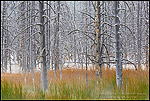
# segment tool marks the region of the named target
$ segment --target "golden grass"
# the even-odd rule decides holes
[[[81,71],[80,69],[80,71],[77,69],[63,69],[62,72],[62,80],[59,80],[58,77],[55,77],[54,72],[49,70],[47,72],[48,88],[49,86],[50,93],[49,93],[43,96],[48,99],[53,99],[66,98],[64,99],[71,98],[76,99],[76,97],[79,99],[83,99],[87,98],[84,96],[86,95],[84,90],[86,90],[85,81],[85,76],[86,72],[87,71],[83,70],[83,77]],[[94,70],[88,70],[88,87],[90,94],[88,98],[90,99],[101,98],[99,97],[101,96],[96,93],[107,94],[116,94],[117,90],[116,85],[116,73],[115,69],[103,68],[102,69],[102,76],[103,76],[102,80],[99,81],[99,84],[96,84],[96,79],[95,75]],[[149,99],[149,71],[147,70],[140,70],[136,71],[132,69],[123,69],[123,85],[122,90],[123,88],[123,94],[132,94],[130,93],[139,94],[147,94],[144,96],[147,96],[146,99]],[[22,73],[14,74],[7,73],[2,75],[1,76],[1,80],[5,80],[11,83],[15,83],[16,84],[20,83],[23,87],[32,88],[33,82],[32,78],[33,74],[31,73],[27,73],[26,78],[26,84],[25,86],[24,79],[24,75],[26,74]],[[35,72],[35,75],[34,73],[36,87],[40,87],[40,83],[41,77],[40,72]],[[31,98],[35,98],[33,91],[30,95]],[[59,93],[64,94],[64,95],[59,96]],[[73,95],[74,91],[77,95]],[[36,96],[40,96],[40,94],[36,94]],[[135,96],[138,98],[138,96],[142,96],[140,95]],[[59,74],[60,74],[59,70],[58,73]],[[132,99],[131,96],[130,99]]]
[[[65,69],[63,70],[62,71],[62,79],[61,81],[65,82],[63,81],[72,82],[74,80],[78,80],[79,78],[79,70],[77,69]],[[20,82],[22,84],[24,84],[24,81],[25,73],[19,73],[13,74],[9,73],[5,73],[5,75],[4,73],[2,77],[1,75],[1,79],[4,79],[8,81],[9,82],[19,83]],[[47,77],[48,83],[51,81],[55,82],[56,84],[56,82],[60,81],[56,76],[55,78],[54,71],[52,71],[48,70],[47,73]],[[32,77],[33,79],[33,74],[31,73],[26,73],[26,84],[28,85],[32,85],[33,83]],[[38,86],[39,84],[40,86],[41,74],[40,72],[35,72],[34,75],[35,82]],[[90,79],[94,79],[95,77],[94,70],[90,70],[89,72],[88,70],[88,78]],[[82,74],[80,69],[80,78],[83,79],[84,81],[85,77],[85,70],[83,70],[83,78],[82,78]],[[58,71],[59,76],[60,75],[60,71]]]

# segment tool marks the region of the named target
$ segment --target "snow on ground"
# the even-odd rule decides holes
[[[17,60],[16,56],[13,57],[12,55],[12,58],[11,65],[12,63],[11,68],[11,72],[14,73],[21,73],[22,71],[18,63],[17,64]],[[76,69],[74,68],[79,69],[80,68],[81,69],[82,68],[81,64],[77,63],[75,65],[75,62],[74,64],[72,60],[68,61],[70,60],[65,60],[65,63],[63,65],[63,69],[68,69],[72,68]],[[124,67],[122,68],[127,69],[134,69],[135,71],[135,69],[134,65],[130,64],[127,64],[122,66]],[[88,70],[93,69],[93,65],[91,64],[88,65]],[[40,66],[39,68],[40,64],[39,66],[37,64],[36,71],[36,72],[40,72]],[[116,65],[112,64],[110,65],[110,69],[114,68],[115,70],[115,66]],[[8,68],[7,71],[7,73],[10,73],[9,62],[7,68]],[[87,69],[85,68],[86,66],[84,63],[83,65],[83,69]],[[142,65],[142,69],[146,68],[145,67],[145,65]],[[50,65],[50,70],[52,70],[51,63]],[[106,67],[107,67],[107,65],[103,65]],[[1,71],[2,73],[2,69],[1,67]],[[61,67],[61,66],[62,65],[58,66]],[[54,68],[54,65],[53,66]]]
[[[11,73],[21,73],[22,71],[19,65],[11,65]],[[10,73],[10,71],[9,64],[7,68],[9,69],[7,69],[7,73]]]
[[[74,68],[72,69],[78,68],[76,69],[80,68],[81,70],[81,64],[77,64],[77,62],[75,66],[75,63],[69,63],[71,64],[66,63],[63,65],[63,69],[69,69]],[[14,73],[21,73],[22,71],[19,65],[18,64],[15,64],[11,65],[11,72]],[[134,69],[135,71],[135,67],[134,66],[130,64],[126,64],[126,67],[124,64],[123,67],[125,69]],[[93,69],[93,65],[91,64],[88,65],[88,70]],[[113,65],[110,65],[110,69],[114,68],[115,70],[115,65],[111,64]],[[9,63],[8,66],[7,73],[10,73]],[[38,68],[38,65],[36,71],[39,72],[40,72],[40,68]],[[145,65],[142,65],[142,69],[146,68],[145,67]],[[86,65],[84,64],[83,64],[83,68],[84,70]],[[104,66],[107,67],[107,65]],[[51,67],[50,68],[51,70]]]
[[[76,64],[71,61],[70,60],[70,64],[69,61],[64,61],[66,62],[68,62],[63,64],[63,69],[72,69],[70,68],[76,69],[74,68],[79,69],[80,68],[81,69],[82,68],[81,64],[77,63]],[[12,61],[11,69],[11,73],[21,73],[22,71],[19,65],[20,64],[17,64],[16,60],[15,62],[16,59],[13,60],[15,61]],[[130,64],[127,64],[122,66],[124,67],[122,68],[127,69],[134,69],[135,71],[135,69],[134,65]],[[88,68],[88,70],[93,69],[93,65],[91,64],[89,64],[87,70]],[[110,65],[110,69],[114,68],[115,70],[115,66],[116,65],[112,64]],[[37,65],[36,71],[39,72],[40,72],[40,66],[39,68],[40,64],[39,66]],[[9,63],[7,67],[8,68],[7,71],[7,73],[10,73]],[[83,65],[83,69],[87,69],[85,67],[87,66],[84,64]],[[142,69],[146,68],[145,67],[145,65],[142,65]],[[52,70],[51,63],[50,65],[50,70]],[[103,65],[106,67],[107,67],[107,65]],[[54,68],[54,65],[53,66]],[[61,65],[60,66],[61,68]],[[1,70],[2,72],[2,69]]]

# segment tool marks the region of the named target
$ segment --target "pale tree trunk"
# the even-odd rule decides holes
[[[82,80],[83,78],[83,60],[84,56],[85,55],[81,54],[81,74],[82,72],[81,76],[82,74]],[[84,51],[82,46],[81,48],[82,52],[81,50],[82,54]]]
[[[149,68],[149,23],[147,21],[146,25],[147,23],[146,36],[146,67],[148,71]],[[150,1],[146,1],[146,6],[147,10],[146,8],[146,14],[148,17],[146,18],[149,18],[149,11],[148,13],[149,9],[148,2]]]
[[[77,56],[78,58],[77,67],[79,70],[79,81],[80,79],[80,64],[79,66],[80,61],[79,50],[78,48],[77,50]]]
[[[12,73],[11,68],[11,51],[9,51],[9,63],[10,73]]]
[[[121,88],[123,83],[122,76],[122,66],[120,52],[120,35],[119,31],[120,23],[118,15],[119,11],[118,9],[119,7],[119,1],[114,1],[114,6],[115,10],[114,8],[115,12],[115,31],[116,45],[116,79],[117,87]]]
[[[101,31],[100,30],[99,25],[100,27],[100,15],[99,14],[100,10],[99,5],[100,5],[100,1],[95,1],[95,35],[96,33],[95,38],[95,42],[94,46],[95,52],[95,65],[96,73],[96,77],[98,80],[98,76],[100,67],[98,63],[99,59],[99,58],[100,53],[99,55],[100,48],[99,50],[100,46],[100,43],[101,39],[100,35],[99,35]],[[98,84],[98,81],[97,82]]]
[[[26,74],[27,68],[28,56],[25,57],[26,59],[27,60],[22,62],[25,64],[27,65],[24,67],[25,71],[25,86],[26,84]]]
[[[87,40],[88,42],[87,36],[85,36],[86,38],[85,37],[86,41],[85,39],[86,45],[86,56],[85,54],[86,58],[86,86],[88,86],[88,80],[87,67],[88,69],[87,64]],[[88,30],[88,25],[87,27],[88,21],[88,19],[86,15],[86,30]],[[86,14],[87,12],[87,0],[86,2]],[[86,32],[86,34],[87,34],[87,33]]]
[[[102,61],[102,56],[103,48],[103,44],[105,44],[104,41],[104,35],[100,35],[100,38],[101,42],[100,40],[98,46],[99,44],[99,56],[98,63],[100,67],[100,69],[99,73],[101,80],[102,78],[102,63],[101,65]],[[101,31],[99,34],[104,32],[104,26],[100,29]],[[104,15],[101,15],[100,17],[102,20],[103,23],[104,21]],[[104,9],[104,3],[102,6],[102,11],[101,9],[102,13]],[[104,2],[103,0],[102,2]],[[100,9],[100,8],[99,7],[99,9]],[[100,14],[100,11],[99,12]],[[100,20],[99,19],[99,21],[100,21]]]
[[[33,56],[32,54],[33,58],[33,60],[29,63],[32,63],[32,67],[33,78],[33,82],[34,92],[35,90],[35,86],[34,73],[34,68],[36,68],[36,64],[35,51],[36,50],[35,47],[35,43],[32,42],[33,37],[32,39],[31,37],[31,44],[30,42],[31,46],[30,49],[31,49]],[[35,31],[34,27],[31,27],[31,34],[34,33],[35,33]],[[35,9],[35,1],[32,1],[32,5],[33,9]],[[31,18],[31,24],[35,23],[35,18]],[[34,11],[35,10],[31,11],[31,14],[34,14],[36,12]],[[33,50],[32,48],[33,46]],[[35,39],[35,36],[34,37]],[[32,44],[33,44],[33,45],[32,46]],[[33,61],[34,62],[32,62],[32,61]]]
[[[33,46],[32,39],[33,39],[31,35],[32,35],[33,31],[33,27],[30,27],[29,30],[29,37],[30,35],[29,44],[29,48],[30,46],[29,53],[30,55],[29,60],[30,58],[29,63],[29,67],[31,73],[32,71],[32,74],[34,70],[33,67],[33,53],[32,49],[33,51]],[[32,20],[30,16],[29,18],[29,25],[33,24],[32,23],[32,21],[30,20]],[[35,13],[32,12],[31,14],[31,10],[29,10],[29,14],[27,15],[32,16],[30,15]],[[28,9],[32,9],[30,7],[30,2],[29,0]],[[32,7],[33,7],[33,6],[32,5]]]
[[[20,70],[22,67],[22,72],[24,68],[25,70],[25,65],[24,60],[25,62],[25,58],[24,55],[25,57],[24,47],[25,49],[24,44],[25,44],[24,41],[25,37],[23,32],[22,35],[20,37]],[[19,29],[23,30],[25,26],[25,20],[22,20],[21,22],[20,20]],[[21,13],[24,13],[25,10],[25,3],[22,3],[20,7]],[[24,19],[25,18],[25,14],[23,14],[21,17],[21,19]]]
[[[2,16],[3,14],[2,19],[2,23],[1,21],[3,29],[2,30],[2,58],[1,56],[2,60],[2,63],[1,68],[2,66],[1,70],[2,68],[2,74],[4,71],[4,53],[3,55],[4,51],[4,39],[5,29],[4,31],[5,25],[5,18],[6,12],[5,14],[6,10],[5,12],[6,4],[6,3],[7,2],[3,1],[3,9]]]
[[[3,59],[3,37],[4,37],[4,29],[3,28],[1,32],[3,33],[1,34],[1,70],[3,75],[3,61],[4,59]],[[2,17],[2,20],[1,23],[3,27],[3,20],[4,20],[4,16]],[[1,6],[2,7],[2,6]],[[1,9],[2,9],[2,8]]]
[[[49,35],[48,33],[49,37],[48,35],[49,41],[48,45],[49,44],[49,63],[48,61],[49,65],[49,69],[50,67],[50,61],[51,57],[50,59],[51,56],[52,51],[51,53],[50,49],[51,51],[51,41],[50,43],[51,36],[51,32],[50,34],[51,30],[50,32],[51,28],[51,24],[50,23],[52,22],[49,22],[49,28],[48,26],[49,30],[48,28],[49,32]],[[50,17],[51,14],[51,10],[50,8],[48,15],[49,13],[49,19],[51,16]],[[51,5],[51,1],[49,1],[50,6]],[[52,62],[51,61],[51,63],[52,63]]]
[[[56,62],[57,66],[56,67],[58,71],[59,69],[59,25],[60,21],[59,23],[59,18],[60,14],[59,16],[60,10],[60,1],[58,1],[57,4],[58,4],[57,7],[57,21],[56,25],[57,23],[56,28],[56,34],[57,32],[56,37]],[[57,71],[57,75],[58,77],[58,73]]]
[[[46,39],[47,49],[46,47],[47,55],[46,59],[47,63],[47,69],[50,69],[50,51],[49,48],[50,50],[49,46],[50,48],[49,44],[49,40],[50,42],[49,37],[49,31],[50,31],[49,27],[50,23],[48,21],[48,17],[46,20],[47,24],[46,25]],[[46,4],[46,9],[49,9],[48,1],[46,1],[47,5]],[[46,11],[46,15],[49,16],[49,12],[51,11],[47,10]]]
[[[57,67],[56,60],[56,36],[57,38],[56,30],[56,18],[55,16],[54,27],[54,33],[55,31],[54,36],[54,50],[53,48],[54,56],[53,54],[54,62],[54,72],[56,78],[56,71]],[[55,11],[55,7],[56,3],[54,3],[54,9]],[[55,2],[55,1],[54,0],[54,2]],[[53,61],[52,60],[52,62],[53,62]]]
[[[56,17],[56,26],[55,27],[56,29],[55,29],[56,33],[55,33],[55,42],[54,43],[55,43],[55,74],[57,75],[58,78],[58,71],[57,70],[58,70],[59,67],[59,47],[58,47],[59,46],[59,10],[60,10],[60,1],[57,2],[58,5],[57,5],[57,17]],[[57,72],[56,71],[57,71]]]
[[[74,62],[76,65],[76,37],[74,32]],[[75,0],[74,2],[74,23],[77,23],[75,21]],[[74,25],[74,30],[75,28],[75,24]]]
[[[135,17],[133,13],[132,18],[131,24],[132,22],[131,26],[132,24],[133,36],[133,42],[135,43],[133,47],[134,51],[134,59],[136,65],[136,51],[137,53],[136,48],[136,42],[135,29],[135,24],[134,26],[135,22],[134,24],[135,20],[134,22]],[[132,8],[133,12],[135,10],[133,5]]]
[[[6,73],[7,69],[7,48],[6,50],[7,46],[7,32],[5,30],[1,33],[3,33],[4,43],[3,42],[4,46],[4,58],[3,56],[4,60],[4,68]],[[7,21],[6,16],[7,10],[7,6],[6,1],[3,1],[3,20],[2,18],[3,22],[2,21],[3,25],[2,25],[4,29],[6,29],[6,25]],[[3,64],[3,63],[2,62],[2,64]]]
[[[12,73],[11,68],[11,50],[9,50],[8,53],[9,65],[10,73]],[[8,34],[8,40],[7,44],[9,44],[10,43],[10,39]],[[7,27],[6,25],[7,29],[8,31],[9,29],[8,25]],[[10,20],[7,20],[7,26],[9,21]]]
[[[91,2],[89,0],[89,13],[91,16],[92,12]],[[90,53],[94,56],[93,52],[93,48],[89,50],[90,52],[88,53]],[[93,40],[90,40],[90,46],[93,44]],[[95,63],[91,62],[91,63],[94,71],[94,64]],[[91,17],[89,19],[91,24],[92,20]],[[89,29],[93,28],[91,27],[93,26],[89,26]],[[94,60],[93,56],[91,59]],[[90,61],[90,60],[89,59],[89,61]]]
[[[127,52],[128,46],[127,48],[128,44],[127,44],[129,40],[127,39],[129,39],[127,34],[126,31],[127,33],[126,28],[125,26],[124,30],[125,28],[125,33],[124,33],[127,37],[125,39],[125,59],[127,59]],[[126,26],[126,5],[125,5],[124,18],[124,23]],[[125,67],[126,69],[126,65],[125,63]]]
[[[41,23],[40,29],[40,33],[41,31],[40,36],[40,43],[41,41],[40,48],[40,55],[41,69],[41,87],[44,93],[45,89],[46,91],[48,87],[47,82],[47,71],[46,62],[46,58],[45,43],[45,39],[44,24],[44,19],[43,14],[44,16],[44,10],[43,12],[44,8],[44,1],[39,1],[39,5],[40,19],[40,25]]]
[[[22,43],[22,39],[23,39],[21,35],[20,38],[20,69],[23,68],[23,64],[22,66],[23,62],[23,54]]]
[[[137,14],[137,28],[138,40],[137,41],[138,49],[137,53],[138,51],[137,55],[138,53],[138,68],[140,71],[141,67],[141,44],[140,35],[141,37],[140,28],[140,18],[139,20],[140,12],[139,14],[140,8],[140,3],[139,2],[141,1],[138,1],[138,5]]]
[[[29,52],[26,52],[28,56],[26,63],[27,67],[27,72],[31,71],[30,70],[30,40],[31,38],[27,41],[26,45],[27,43],[29,46],[28,50],[27,48],[25,49]],[[26,34],[24,38],[25,40],[28,36],[29,37],[30,32],[30,28],[29,27],[26,31]],[[26,9],[28,12],[29,8],[29,1],[26,1]],[[30,18],[26,18],[26,24],[28,28],[29,26],[29,22],[30,24],[29,19]],[[26,16],[29,16],[29,13],[26,13]]]
[[[62,80],[62,68],[64,64],[65,60],[65,58],[63,58],[62,52],[61,54],[61,60],[59,61],[61,61],[60,74],[60,80]]]

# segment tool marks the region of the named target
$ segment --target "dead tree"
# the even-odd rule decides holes
[[[46,59],[46,53],[45,49],[46,51],[45,46],[45,37],[44,22],[44,15],[43,17],[44,13],[44,1],[39,1],[39,11],[40,17],[39,15],[40,21],[40,25],[41,23],[40,30],[40,40],[41,44],[40,45],[40,57],[41,71],[41,87],[43,91],[47,90],[48,87],[47,82],[47,74]]]

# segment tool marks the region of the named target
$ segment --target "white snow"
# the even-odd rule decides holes
[[[22,71],[19,65],[11,65],[11,73],[21,73]],[[9,65],[8,63],[7,69],[7,73],[10,73],[10,70]]]
[[[76,69],[80,68],[81,70],[81,64],[76,63],[76,64],[72,62],[68,63],[64,63],[63,68],[63,69],[70,68],[74,68],[72,69],[78,68]],[[11,69],[11,73],[21,73],[22,71],[19,65],[12,61]],[[127,66],[123,65],[123,69],[134,69],[135,71],[135,69],[134,65],[130,64],[126,64],[126,65]],[[88,65],[88,70],[93,69],[93,65],[91,64]],[[10,70],[9,65],[8,63],[7,69],[7,73],[10,73]],[[115,66],[116,65],[112,64],[110,65],[110,69],[114,68],[115,70]],[[36,71],[39,72],[40,72],[40,67],[37,66]],[[145,65],[142,64],[142,68],[144,71]],[[85,69],[86,65],[84,63],[83,65],[83,69]],[[50,70],[52,68],[50,63]],[[106,67],[107,67],[107,65],[103,65]],[[2,72],[2,69],[1,70]]]

